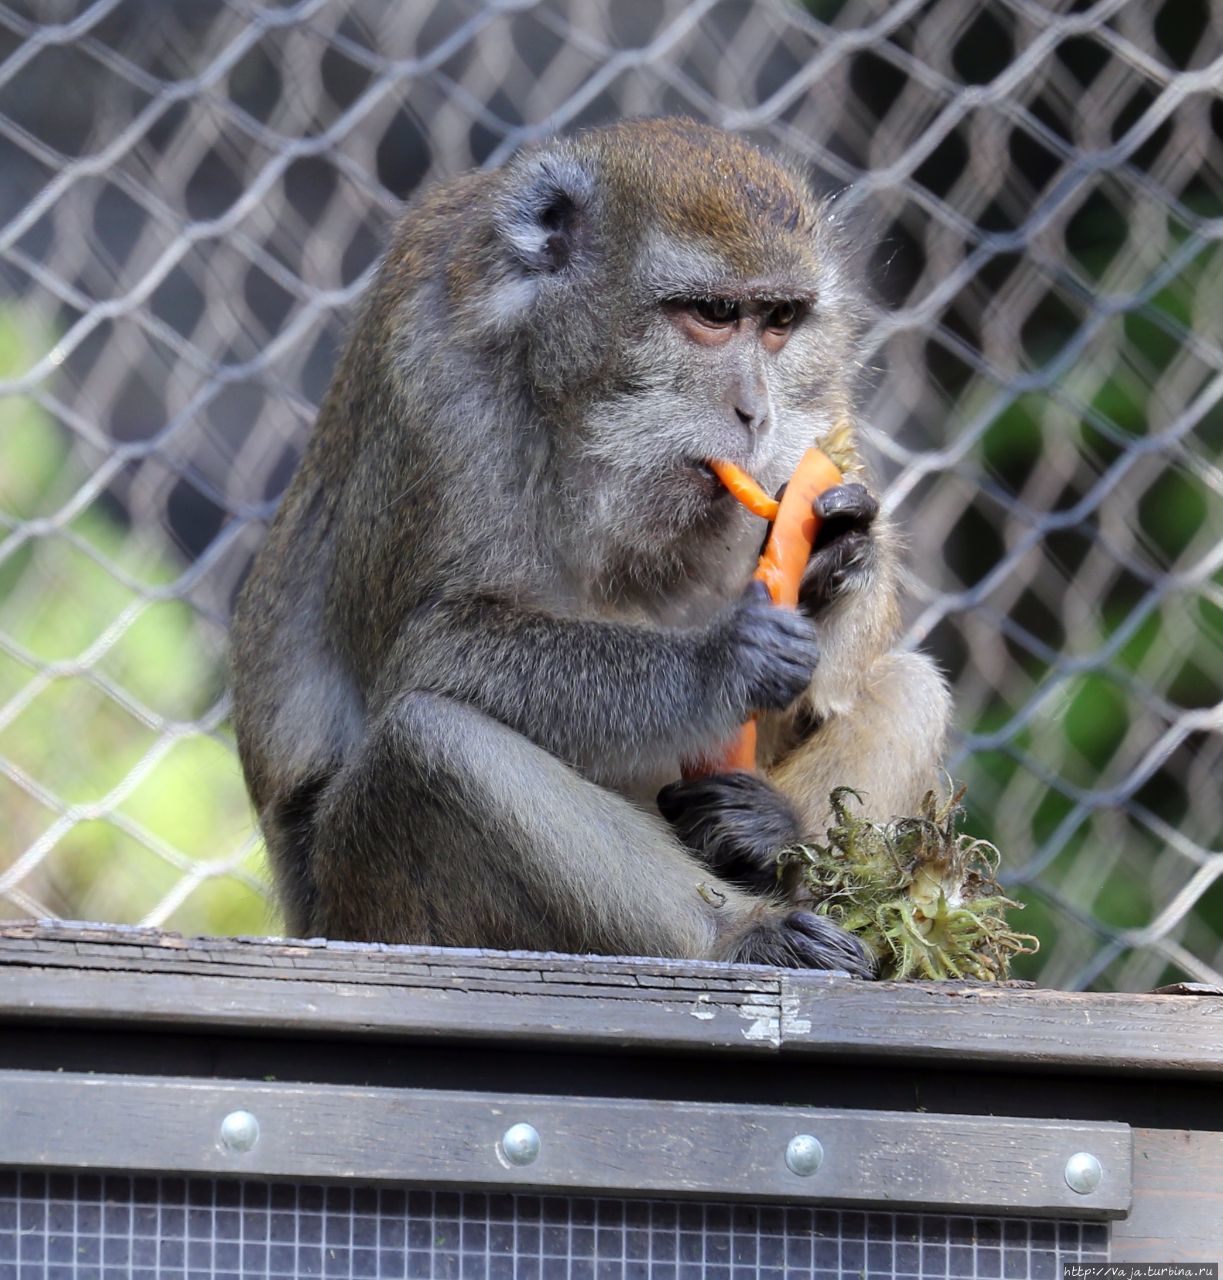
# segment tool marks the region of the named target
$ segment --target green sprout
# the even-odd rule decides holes
[[[859,936],[878,958],[881,978],[1006,980],[1012,956],[1034,953],[1039,945],[1035,936],[1013,932],[1006,919],[1006,910],[1023,906],[1004,895],[996,879],[1000,853],[991,843],[955,832],[965,787],[954,790],[950,781],[945,795],[926,792],[918,815],[876,824],[850,811],[849,799],[862,803],[861,795],[849,787],[839,787],[829,796],[834,820],[826,832],[827,844],[803,844],[781,853],[778,873],[820,912]]]

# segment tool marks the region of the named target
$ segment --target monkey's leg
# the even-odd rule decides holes
[[[394,699],[361,748],[327,787],[316,814],[310,872],[313,882],[311,931],[333,937],[436,944],[724,959],[869,972],[869,963],[857,943],[822,919],[743,893],[704,870],[684,851],[662,822],[615,794],[591,783],[529,740],[472,708],[437,694],[409,693]]]
[[[829,794],[838,786],[849,786],[863,794],[865,815],[879,821],[916,814],[924,792],[938,785],[951,702],[945,683],[932,662],[923,653],[885,653],[870,666],[853,702],[810,727],[806,737],[774,764],[767,776],[796,809],[804,836],[822,839],[830,818]]]

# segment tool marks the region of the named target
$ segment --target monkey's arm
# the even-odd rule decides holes
[[[856,699],[873,661],[893,646],[901,627],[897,577],[899,554],[895,532],[871,493],[860,483],[849,483],[827,491],[818,498],[814,506],[823,523],[800,587],[799,608],[815,622],[826,658],[800,705],[804,711],[821,718]]]
[[[675,784],[659,793],[659,807],[682,839],[705,863],[736,882],[758,887],[775,882],[775,856],[782,847],[811,837],[822,838],[830,816],[829,795],[836,786],[851,786],[863,794],[868,815],[879,820],[917,813],[924,792],[938,783],[951,702],[942,677],[926,655],[894,651],[899,625],[896,578],[898,555],[892,530],[878,514],[878,503],[861,484],[851,483],[827,491],[815,502],[822,528],[800,588],[800,605],[813,618],[821,641],[821,662],[803,695],[786,709],[761,717],[759,743],[765,776],[726,774]]]
[[[540,610],[493,598],[437,604],[414,615],[405,629],[394,665],[397,687],[431,690],[473,705],[569,763],[587,767],[603,757],[661,764],[727,737],[750,711],[784,707],[807,685],[818,656],[811,623],[797,611],[773,608],[762,588],[753,585],[742,599],[704,627],[689,629],[652,628],[608,621],[560,618]]]
[[[869,816],[881,820],[917,813],[924,792],[938,783],[951,707],[945,681],[926,654],[897,650],[900,622],[898,575],[900,556],[894,531],[865,487],[851,483],[826,491],[815,505],[824,522],[800,589],[800,606],[813,619],[821,640],[822,660],[807,690],[785,714],[767,717],[772,723],[767,776],[796,810],[803,837],[822,836],[830,815],[828,796],[837,785],[862,791]]]
[[[696,865],[658,820],[622,797],[579,776],[550,753],[472,707],[435,694],[411,692],[394,697],[370,726],[365,740],[327,784],[313,818],[314,845],[305,856],[309,888],[289,926],[304,935],[462,946],[707,958],[819,968],[842,968],[870,977],[874,965],[860,944],[827,920],[740,892]]]

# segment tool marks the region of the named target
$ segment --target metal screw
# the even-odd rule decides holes
[[[1094,1191],[1100,1184],[1103,1174],[1102,1166],[1094,1155],[1083,1151],[1070,1156],[1065,1168],[1065,1181],[1074,1192],[1085,1195]]]
[[[508,1164],[519,1166],[529,1165],[540,1155],[541,1141],[538,1131],[529,1123],[521,1122],[513,1125],[505,1131],[498,1145],[498,1152]]]
[[[787,1145],[785,1156],[786,1166],[796,1175],[806,1177],[815,1174],[823,1161],[824,1152],[821,1142],[815,1137],[808,1134],[799,1134],[792,1138]]]
[[[220,1139],[223,1146],[231,1151],[240,1152],[250,1151],[258,1142],[260,1134],[259,1123],[253,1114],[244,1110],[237,1110],[226,1115],[220,1125]]]

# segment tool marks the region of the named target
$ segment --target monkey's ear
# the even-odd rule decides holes
[[[594,175],[577,159],[553,150],[521,158],[509,171],[507,185],[497,205],[495,216],[496,227],[517,262],[531,274],[556,274],[566,269],[587,237],[595,189]]]

